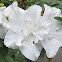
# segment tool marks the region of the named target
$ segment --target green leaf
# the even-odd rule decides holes
[[[22,62],[25,58],[23,55],[23,53],[22,55],[20,51],[18,51],[15,55],[14,59],[19,60],[17,61]]]
[[[12,4],[12,1],[8,0],[1,0],[3,3]]]
[[[37,5],[41,6],[43,11],[44,9],[44,1],[40,1]]]
[[[15,62],[11,57],[7,55],[5,59],[6,61],[7,62]]]
[[[0,62],[5,62],[4,58],[0,53]]]
[[[23,0],[17,0],[17,2],[21,2]]]
[[[0,47],[0,54],[3,54],[1,55],[6,56],[8,52],[8,48],[7,47],[3,45],[4,46]]]
[[[54,17],[54,19],[61,21],[62,21],[62,17]]]
[[[45,52],[44,48],[43,48],[40,55],[40,58],[44,58],[45,54]]]
[[[52,4],[51,7],[56,7],[60,4],[56,3],[54,4]]]
[[[4,46],[3,45],[3,39],[0,38],[0,47]]]
[[[50,6],[52,5],[52,2],[48,3],[49,2],[44,2],[44,4],[46,4]]]

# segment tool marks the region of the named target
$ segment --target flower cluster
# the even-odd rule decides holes
[[[61,10],[54,7],[46,6],[48,5],[44,4],[45,10],[43,12],[43,16],[41,16],[42,9],[43,8],[38,5],[34,5],[30,6],[27,10],[23,10],[22,8],[18,7],[18,3],[16,1],[12,3],[13,4],[7,7],[8,8],[4,7],[0,7],[0,38],[4,39],[4,43],[6,47],[14,49],[19,49],[24,56],[29,59],[33,61],[37,60],[42,50],[42,48],[44,48],[46,52],[48,58],[51,58],[55,56],[60,46],[61,47],[62,45],[62,22],[55,19],[54,18],[54,17],[59,16],[61,16]]]

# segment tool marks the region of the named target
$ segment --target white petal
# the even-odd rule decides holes
[[[58,39],[56,40],[60,41],[62,47],[62,28],[60,29],[58,29],[58,30],[54,32],[55,31],[53,31],[48,34],[52,36],[48,36],[50,37],[53,36],[51,37]]]
[[[3,26],[2,25],[1,23],[0,26],[0,38],[4,39],[5,36],[7,32],[7,28]]]
[[[10,26],[9,27],[9,23],[4,15],[4,11],[6,7],[0,7],[0,38],[4,39],[5,36]]]
[[[7,47],[15,49],[15,48],[19,48],[16,46],[21,46],[21,41],[23,40],[24,36],[24,35],[19,33],[19,34],[16,33],[10,30],[9,30],[6,35],[4,41],[4,43]],[[20,35],[21,35],[21,36],[20,37]],[[19,43],[19,44],[18,45],[18,43]]]
[[[12,10],[10,17],[9,15],[9,20],[11,27],[12,30],[16,32],[20,32],[20,31],[23,27],[21,26],[24,26],[24,13],[25,11],[24,10],[20,8],[15,8],[17,9],[13,9],[13,12]]]
[[[16,33],[12,32],[14,31],[9,30],[6,35],[4,41],[4,45],[5,43],[6,47],[10,48],[14,48],[12,49],[17,48],[16,46],[15,48],[16,44],[17,40],[18,42]]]
[[[61,46],[60,42],[54,38],[52,39],[48,39],[47,37],[46,41],[43,41],[42,44],[44,48],[46,51],[47,56],[48,58],[52,58],[56,55],[58,51],[60,46]]]
[[[36,5],[33,5],[31,6],[27,9],[25,15],[26,13],[26,18],[29,18],[33,20],[33,22],[37,20],[38,20],[38,19],[41,15],[42,8],[40,6]]]
[[[50,32],[56,31],[57,30],[61,28],[62,24],[62,22],[55,19],[54,18],[54,17],[59,16],[60,18],[61,14],[61,10],[57,8],[48,6],[45,4],[44,3],[45,11],[43,17],[44,18],[46,18],[46,21],[50,23],[50,27],[49,25],[51,31]]]
[[[18,4],[15,0],[12,4],[13,5],[10,5],[6,8],[4,12],[5,16],[7,16],[11,15],[12,10],[13,12],[13,7],[15,10],[18,6]]]
[[[40,42],[36,43],[38,44],[33,43],[33,38],[30,37],[26,42],[25,44],[20,47],[19,48],[22,54],[27,58],[33,61],[37,60],[39,56],[42,49],[42,46]]]
[[[50,21],[54,19],[54,17],[62,15],[61,14],[61,10],[57,8],[48,6],[49,5],[44,4],[45,9],[44,13],[44,17],[45,15]]]

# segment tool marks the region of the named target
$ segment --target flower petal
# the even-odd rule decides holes
[[[0,38],[4,39],[5,36],[8,30],[6,27],[1,24],[0,25]]]
[[[14,46],[17,46],[15,44],[17,40],[16,37],[17,37],[16,33],[12,32],[14,31],[9,30],[6,35],[4,41],[4,45],[5,43],[6,47],[15,49],[13,48],[18,48]]]
[[[45,9],[44,14],[43,16],[47,17],[50,21],[54,19],[54,17],[62,15],[61,14],[61,10],[57,8],[48,6],[49,5],[44,4]]]
[[[13,7],[10,17],[9,15],[9,20],[11,27],[10,28],[15,32],[20,32],[21,30],[22,27],[23,29],[22,25],[22,23],[24,27],[24,12],[26,12],[22,9],[17,7],[15,10]],[[21,27],[21,28],[20,29],[20,27]]]
[[[50,32],[56,31],[60,29],[61,29],[62,22],[55,19],[54,18],[54,17],[59,16],[60,18],[61,14],[61,10],[57,8],[48,6],[49,5],[44,4],[45,10],[43,17],[44,18],[48,19],[46,21],[50,23],[50,26],[49,27],[51,31]]]
[[[31,6],[27,9],[25,15],[26,13],[26,18],[29,18],[33,20],[34,21],[36,21],[41,15],[42,8],[38,5],[33,5]]]
[[[60,46],[62,45],[60,43],[57,39],[53,38],[54,39],[47,38],[46,41],[43,41],[42,44],[44,48],[46,51],[47,56],[48,58],[52,58],[56,55],[58,51]]]
[[[30,37],[26,42],[25,44],[20,47],[19,48],[22,54],[27,58],[33,61],[37,60],[39,56],[42,49],[42,45],[41,44],[39,40],[39,42],[35,44],[34,42],[33,44],[34,40],[33,42],[34,39]]]
[[[18,4],[15,0],[12,4],[13,5],[9,5],[4,11],[5,16],[7,16],[11,15],[12,10],[13,12],[13,7],[15,10],[18,6]]]
[[[4,11],[6,7],[0,7],[0,38],[4,39],[5,35],[7,32],[9,28],[9,23],[4,15]]]
[[[22,33],[16,34],[18,33],[16,33],[11,30],[9,30],[6,35],[4,41],[4,43],[7,47],[15,49],[16,48],[18,48],[18,46],[21,46],[21,40],[23,40],[24,36]]]
[[[51,36],[59,41],[60,41],[62,47],[62,28],[58,30],[54,32],[54,31],[49,33],[49,37],[51,37]]]

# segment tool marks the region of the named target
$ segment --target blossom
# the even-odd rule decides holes
[[[54,17],[58,16],[59,18],[61,15],[61,10],[54,7],[51,7],[44,4],[45,9],[43,17],[46,18],[47,16],[47,20],[51,23],[50,26],[50,30],[48,34],[44,37],[44,41],[41,42],[43,47],[46,51],[47,57],[49,58],[53,58],[57,53],[59,49],[60,46],[61,48],[62,44],[62,22],[54,19]]]
[[[0,38],[4,39],[5,36],[9,28],[9,24],[8,20],[7,20],[5,15],[4,14],[4,10],[7,8],[5,7],[0,7]]]
[[[42,8],[41,7],[37,5],[32,5],[34,6],[30,6],[27,10],[24,10],[18,7],[18,9],[11,8],[13,9],[10,16],[9,17],[10,28],[5,37],[4,42],[5,45],[10,48],[16,49],[16,48],[20,49],[21,53],[27,58],[33,61],[35,61],[39,56],[41,52],[42,48],[42,46],[40,40],[42,41],[44,39],[43,36],[47,34],[48,34],[49,30],[49,27],[48,27],[50,23],[49,23],[44,19],[43,18],[41,15]],[[15,5],[16,7],[16,4]]]
[[[31,6],[26,10],[20,9],[22,8],[17,7],[17,2],[15,2],[9,7],[10,9],[11,10],[12,10],[9,17],[10,28],[6,35],[4,40],[4,44],[9,48],[18,49],[20,49],[21,53],[27,58],[33,61],[37,60],[37,59],[39,56],[41,52],[41,51],[43,47],[46,51],[47,56],[50,58],[54,57],[56,54],[59,48],[62,44],[60,41],[61,41],[61,37],[57,37],[59,36],[62,36],[61,31],[62,33],[61,28],[61,22],[54,19],[55,16],[60,16],[61,14],[61,13],[60,9],[54,8],[56,7],[52,7],[45,5],[44,4],[45,10],[43,16],[41,16],[42,7],[41,9],[41,7],[37,5],[33,5]]]

